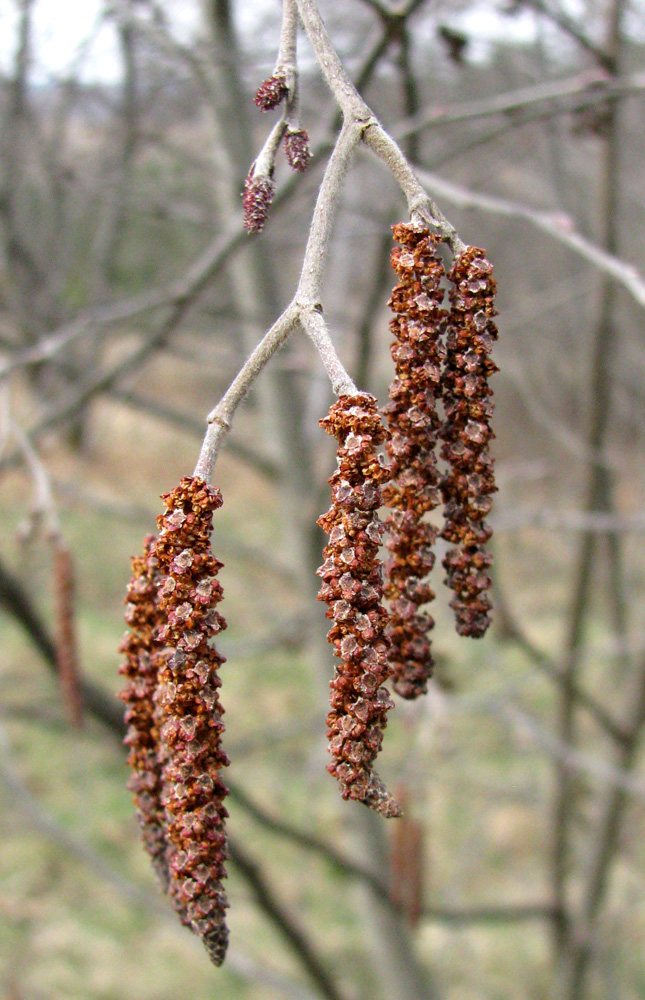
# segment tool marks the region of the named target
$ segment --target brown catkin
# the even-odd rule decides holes
[[[496,284],[484,250],[469,246],[454,263],[449,275],[452,286],[449,295],[451,305],[447,330],[447,353],[444,374],[444,404],[445,418],[442,434],[444,442],[441,454],[450,467],[441,484],[445,510],[445,525],[441,536],[454,546],[446,554],[442,564],[447,572],[446,583],[456,593],[450,605],[454,609],[458,634],[474,637],[483,637],[490,622],[490,601],[487,593],[491,582],[487,571],[493,559],[485,547],[492,534],[484,519],[492,505],[491,495],[496,489],[489,443],[494,436],[490,424],[493,406],[488,380],[498,369],[489,356],[497,333],[494,303]]]
[[[77,729],[83,726],[83,700],[81,690],[81,680],[75,624],[75,596],[74,567],[71,552],[58,538],[53,541],[53,561],[55,592],[56,624],[56,653],[60,685],[63,698],[70,721]]]
[[[434,618],[418,609],[433,600],[435,596],[426,579],[434,564],[433,546],[439,530],[422,519],[440,503],[436,452],[441,420],[436,409],[442,395],[441,373],[446,351],[443,342],[446,312],[440,307],[445,293],[440,285],[445,271],[436,249],[442,238],[431,234],[427,228],[410,224],[400,224],[393,227],[394,238],[402,245],[392,250],[391,263],[400,279],[388,303],[395,314],[389,325],[395,339],[390,349],[397,371],[389,391],[390,401],[385,408],[389,429],[387,446],[393,479],[383,489],[384,500],[392,510],[386,521],[387,531],[386,546],[390,553],[386,568],[385,594],[390,602],[391,618],[388,628],[393,689],[402,697],[412,699],[426,692],[433,665],[428,635],[434,624]]]
[[[129,750],[128,762],[133,771],[127,786],[133,795],[142,832],[144,846],[151,858],[155,871],[164,890],[168,890],[167,846],[165,836],[165,815],[161,800],[161,768],[158,756],[158,731],[154,716],[154,695],[157,684],[159,646],[157,641],[160,622],[156,593],[159,580],[154,553],[154,536],[148,535],[144,542],[144,555],[132,558],[132,577],[127,588],[125,618],[132,631],[125,636],[119,648],[126,658],[118,671],[127,678],[126,688],[119,694],[126,704],[125,720],[128,726],[125,743]]]
[[[374,770],[373,763],[381,747],[387,712],[394,705],[384,684],[389,671],[387,656],[389,643],[384,631],[389,617],[383,605],[382,566],[377,554],[384,529],[377,512],[382,502],[380,485],[389,477],[389,472],[375,450],[387,437],[373,397],[365,392],[352,396],[341,396],[320,424],[338,443],[338,467],[329,480],[332,487],[332,504],[330,510],[319,518],[318,523],[330,537],[324,551],[325,561],[317,572],[323,581],[318,598],[328,604],[327,616],[333,623],[327,637],[339,659],[331,684],[330,711],[327,718],[329,746],[332,759],[327,768],[339,781],[343,798],[359,800],[387,817],[400,815],[399,807]]]
[[[221,778],[221,769],[229,763],[221,744],[223,709],[218,698],[219,667],[225,660],[207,641],[225,627],[224,620],[215,609],[223,594],[216,577],[222,564],[214,558],[209,547],[213,511],[221,507],[221,494],[200,479],[185,477],[175,489],[163,497],[167,511],[157,519],[159,534],[155,549],[161,581],[158,590],[158,607],[165,623],[158,633],[165,650],[160,660],[156,704],[156,718],[159,729],[159,758],[162,770],[162,800],[165,807],[170,873],[170,893],[181,917],[200,936],[214,964],[222,964],[229,937],[224,915],[228,905],[223,886],[227,848],[225,821],[228,814],[223,802],[228,792]]]

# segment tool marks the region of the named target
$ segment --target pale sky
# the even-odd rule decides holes
[[[121,68],[114,26],[110,22],[102,23],[97,20],[103,6],[100,0],[36,0],[33,12],[33,50],[36,66],[32,80],[41,84],[51,75],[63,75],[83,52],[81,78],[87,81],[116,82],[120,79]],[[17,3],[13,0],[0,0],[0,71],[7,73],[15,51],[17,20]],[[189,37],[196,24],[199,8],[198,0],[166,0],[164,7],[169,13],[179,35]],[[237,0],[236,11],[240,30],[252,30],[259,12],[279,8],[278,0]],[[499,37],[500,30],[498,18],[491,18],[490,13],[485,18],[475,12],[464,20],[465,27],[476,30],[480,39]],[[522,16],[505,25],[506,34],[510,28],[520,38],[529,37],[532,31],[530,20]]]
[[[64,75],[83,52],[80,76],[86,82],[119,82],[121,69],[114,24],[97,20],[103,5],[99,0],[36,0],[33,15],[35,68],[31,82],[42,83],[50,76]],[[501,18],[493,14],[489,4],[483,0],[472,7],[467,14],[448,19],[445,15],[451,4],[443,4],[443,19],[462,26],[474,39],[470,55],[476,59],[485,58],[490,42],[500,38],[528,41],[535,35],[535,16],[526,10],[515,18]],[[0,0],[0,71],[7,73],[15,51],[17,18],[17,0]],[[163,5],[170,17],[177,33],[184,41],[189,38],[196,25],[199,9],[199,0],[164,0]],[[252,32],[259,14],[279,7],[279,0],[237,0],[235,9],[240,29]],[[642,1],[634,0],[631,30],[643,37]],[[571,14],[579,13],[583,0],[565,0]]]

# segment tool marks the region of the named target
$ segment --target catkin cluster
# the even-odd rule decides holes
[[[216,578],[221,565],[210,553],[211,514],[221,506],[221,494],[199,479],[185,477],[173,491],[164,496],[166,511],[157,519],[158,537],[147,539],[143,558],[133,560],[133,577],[129,586],[126,619],[133,630],[121,646],[127,660],[121,669],[129,681],[122,696],[126,702],[132,775],[130,782],[141,817],[145,845],[181,919],[199,935],[216,966],[223,962],[228,940],[225,912],[228,905],[223,887],[227,855],[224,800],[228,792],[221,778],[221,769],[229,763],[221,744],[223,709],[218,698],[219,668],[224,660],[208,641],[226,626],[216,607],[223,593]]]
[[[312,158],[308,132],[300,126],[298,118],[298,103],[296,93],[291,90],[284,72],[277,71],[257,88],[254,103],[264,112],[273,110],[285,101],[286,107],[280,126],[279,141],[283,144],[287,162],[291,169],[301,173],[307,170]],[[261,155],[251,167],[245,181],[243,196],[244,228],[250,233],[258,233],[263,230],[275,193],[275,184],[273,179],[275,148],[268,158]]]
[[[330,479],[332,490],[332,506],[317,522],[330,537],[323,553],[325,560],[317,572],[323,580],[318,597],[328,604],[327,616],[333,623],[327,637],[339,659],[331,685],[330,711],[327,718],[329,747],[332,759],[327,768],[339,781],[343,797],[359,800],[387,817],[399,815],[398,806],[373,769],[373,763],[381,747],[387,712],[394,705],[384,684],[389,674],[388,653],[389,641],[385,633],[388,615],[382,603],[383,585],[382,566],[378,556],[383,530],[377,511],[382,503],[381,486],[391,475],[376,450],[386,437],[373,395],[362,393],[353,396],[341,396],[320,425],[338,441],[338,467]]]
[[[440,284],[445,272],[436,248],[441,239],[429,233],[426,228],[401,223],[393,228],[394,237],[402,246],[392,251],[391,263],[400,279],[388,303],[395,314],[389,325],[395,339],[390,349],[397,371],[389,391],[390,401],[384,409],[389,427],[387,446],[393,480],[384,487],[384,499],[391,511],[386,521],[388,532],[386,546],[390,553],[385,591],[390,603],[390,620],[387,631],[391,643],[390,656],[393,689],[404,698],[414,698],[426,691],[433,664],[428,634],[434,625],[432,617],[418,609],[434,599],[434,593],[426,579],[434,564],[433,546],[438,528],[422,519],[440,503],[439,477],[435,452],[441,425],[437,407],[442,395],[442,369],[446,351],[442,339],[446,314],[441,305],[444,293]]]
[[[320,425],[337,441],[337,467],[331,478],[331,507],[317,521],[327,534],[319,594],[332,624],[327,636],[338,662],[332,679],[327,729],[331,759],[327,769],[338,780],[343,798],[360,801],[386,817],[401,816],[401,809],[374,769],[392,700],[385,685],[389,678],[397,694],[411,699],[425,692],[433,663],[428,635],[435,622],[423,608],[435,597],[428,580],[435,558],[433,548],[439,534],[452,546],[443,559],[459,634],[480,637],[489,625],[490,556],[485,547],[492,534],[485,521],[495,487],[490,453],[492,402],[489,378],[497,369],[489,356],[496,337],[493,270],[482,249],[466,247],[446,276],[438,249],[442,239],[420,224],[395,225],[392,264],[399,280],[390,299],[395,372],[382,422],[375,396],[362,392],[340,396]],[[213,513],[222,503],[220,493],[196,477],[183,479],[164,499],[166,512],[157,519],[158,536],[145,539],[143,556],[134,559],[125,615],[131,630],[122,643],[129,763],[133,771],[130,780],[147,852],[182,921],[200,935],[214,964],[221,965],[227,948],[225,865],[227,858],[225,787],[220,774],[229,761],[223,750],[219,669],[224,660],[210,642],[227,624],[216,609],[223,595],[217,576],[221,566],[209,549]],[[286,98],[287,85],[274,78],[259,88],[258,103],[268,109]],[[443,499],[443,527],[426,520]],[[389,509],[384,523],[377,512],[384,504]],[[257,209],[258,189],[247,210]],[[380,558],[382,546],[389,553],[384,565]],[[444,308],[446,281],[450,309]]]

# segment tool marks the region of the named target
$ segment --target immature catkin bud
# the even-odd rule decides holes
[[[286,158],[289,165],[293,170],[300,172],[305,172],[310,163],[312,156],[309,146],[309,138],[307,130],[293,130],[287,129],[284,139],[284,143]]]
[[[71,551],[57,538],[53,543],[56,620],[56,652],[58,671],[62,694],[70,721],[75,726],[81,728],[83,721],[83,704],[74,615],[75,610],[74,589],[74,568]]]
[[[451,306],[447,330],[447,352],[444,376],[444,399],[445,419],[442,435],[444,442],[441,454],[450,467],[441,485],[445,509],[445,525],[441,536],[456,547],[449,550],[443,561],[449,587],[456,592],[450,606],[454,609],[458,634],[482,637],[490,622],[489,577],[487,571],[493,558],[484,548],[492,533],[484,520],[492,505],[491,495],[496,489],[489,443],[494,436],[490,424],[493,408],[488,378],[499,369],[489,357],[497,333],[494,303],[496,284],[484,250],[469,246],[455,262],[448,276],[453,286],[449,294]]]
[[[159,728],[159,757],[162,767],[162,798],[166,812],[166,835],[170,850],[170,893],[180,914],[203,941],[214,964],[221,965],[229,939],[224,914],[228,905],[223,886],[227,848],[225,821],[228,814],[223,802],[228,793],[219,773],[229,762],[221,744],[223,709],[218,698],[219,668],[225,659],[209,644],[209,639],[225,627],[225,622],[215,609],[223,594],[216,577],[222,564],[214,558],[209,547],[213,511],[221,507],[221,494],[200,479],[185,477],[173,491],[163,497],[167,511],[157,519],[159,534],[155,549],[161,581],[158,590],[158,606],[164,623],[158,634],[165,653],[160,657],[155,717]]]
[[[399,823],[393,825],[390,843],[389,866],[389,884],[391,897],[396,906],[405,917],[409,925],[413,928],[418,924],[423,912],[424,898],[424,883],[426,879],[425,840],[425,830],[423,825],[409,815],[408,798],[405,788],[396,787],[397,798],[406,812]]]
[[[288,95],[288,89],[285,76],[280,73],[276,73],[263,82],[258,89],[254,98],[254,103],[263,111],[268,111],[273,109],[279,105]]]
[[[325,561],[317,572],[323,581],[318,598],[328,604],[327,616],[333,623],[327,637],[339,659],[331,685],[331,710],[327,718],[329,746],[332,759],[327,769],[339,780],[343,798],[359,800],[387,817],[400,815],[400,809],[373,769],[373,763],[381,747],[387,712],[394,705],[384,684],[388,675],[388,641],[384,633],[388,615],[383,606],[382,568],[378,553],[383,527],[377,513],[382,501],[380,486],[390,475],[375,449],[384,442],[386,433],[379,417],[375,398],[365,392],[352,396],[340,396],[320,425],[338,440],[338,468],[329,480],[332,487],[332,507],[317,522],[330,536],[324,551]]]
[[[245,181],[243,196],[244,228],[250,233],[256,233],[262,231],[267,220],[269,210],[275,194],[275,184],[269,176],[263,175],[254,176],[254,167],[252,167]]]
[[[400,224],[393,227],[394,238],[403,246],[392,251],[391,262],[400,279],[388,303],[395,313],[389,326],[395,338],[391,351],[396,367],[396,375],[389,392],[390,401],[385,408],[390,433],[387,444],[393,479],[383,489],[384,501],[393,510],[386,520],[387,532],[386,546],[392,555],[386,564],[385,596],[390,600],[391,619],[387,631],[391,646],[389,654],[393,689],[404,698],[412,699],[426,692],[433,665],[428,634],[434,625],[433,617],[418,610],[435,596],[426,579],[434,564],[433,546],[439,529],[422,520],[425,515],[439,505],[439,478],[435,455],[441,422],[436,409],[442,394],[441,371],[445,355],[443,340],[446,313],[441,307],[444,293],[440,283],[445,272],[436,248],[442,238],[430,234],[427,228],[409,224]]]
[[[161,768],[158,756],[158,731],[154,716],[154,694],[157,684],[159,646],[157,642],[160,620],[156,595],[159,578],[154,550],[154,538],[151,534],[144,540],[144,555],[132,559],[132,576],[126,592],[126,621],[132,631],[125,636],[119,650],[126,655],[119,672],[127,678],[127,684],[120,696],[126,704],[125,720],[128,726],[125,743],[129,750],[128,762],[133,771],[127,786],[133,795],[142,832],[144,846],[151,858],[155,871],[164,890],[168,888],[167,846],[165,836],[165,814],[161,799]]]

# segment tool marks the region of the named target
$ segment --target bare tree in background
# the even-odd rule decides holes
[[[107,733],[123,737],[122,710],[110,692],[126,563],[106,566],[110,543],[83,534],[84,517],[123,555],[156,510],[156,495],[193,468],[206,412],[211,416],[198,470],[209,477],[215,457],[228,520],[219,542],[226,564],[227,619],[248,622],[223,643],[233,698],[251,697],[251,710],[230,705],[232,967],[238,986],[205,969],[203,995],[274,995],[348,997],[637,997],[642,986],[643,799],[640,739],[645,719],[645,626],[639,545],[643,532],[643,239],[642,152],[643,49],[633,31],[637,8],[618,0],[587,4],[579,19],[553,0],[494,5],[503,25],[531,28],[531,43],[495,44],[482,62],[468,3],[303,0],[257,11],[255,31],[243,32],[230,0],[196,3],[191,41],[175,27],[173,5],[123,0],[101,10],[94,32],[112,31],[123,69],[118,87],[81,83],[93,38],[80,49],[67,77],[36,88],[35,2],[17,2],[13,62],[1,89],[2,131],[0,317],[5,542],[0,557],[0,599],[39,657],[60,673],[69,726],[57,736],[108,750]],[[495,516],[495,633],[476,647],[456,644],[440,611],[436,630],[437,670],[426,704],[397,702],[384,756],[388,779],[406,801],[406,818],[390,834],[381,818],[354,804],[338,803],[324,776],[322,729],[331,659],[316,591],[322,539],[315,520],[325,504],[331,453],[317,425],[335,391],[357,386],[385,399],[391,372],[386,347],[391,223],[421,211],[451,240],[486,246],[501,288],[496,427],[500,493]],[[39,802],[39,744],[60,713],[39,691],[38,662],[11,640],[3,666],[2,781],[10,811],[162,926],[166,914],[154,892],[79,827],[69,830],[53,799]],[[263,233],[250,236],[243,230],[241,192],[280,112],[261,115],[251,98],[278,61],[291,61],[298,27],[300,119],[315,155],[306,174],[293,173],[278,159],[275,197]],[[2,879],[0,901],[11,915],[16,958],[2,972],[7,995],[29,995],[40,913],[13,916],[10,880]],[[40,595],[50,559],[57,599],[54,611]],[[109,619],[110,640],[94,635],[97,605]],[[17,509],[28,518],[14,542]],[[76,559],[76,599],[72,589],[70,550]],[[84,640],[79,658],[72,616]]]

